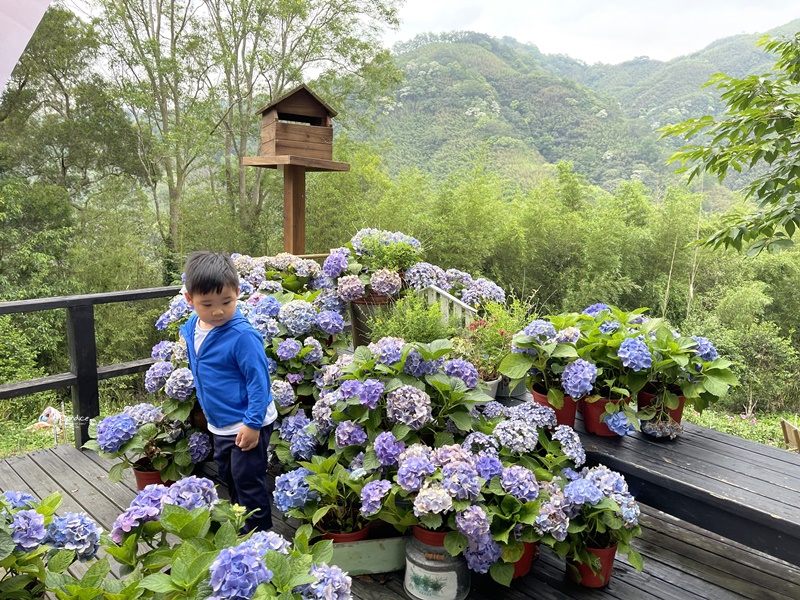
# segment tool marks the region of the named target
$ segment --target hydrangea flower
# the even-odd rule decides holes
[[[534,529],[539,535],[550,534],[556,541],[564,541],[568,534],[569,518],[565,511],[566,501],[562,493],[551,494],[548,500],[542,503],[534,525]]]
[[[348,304],[339,295],[336,287],[322,289],[312,302],[312,305],[321,312],[328,311],[343,315],[348,311]]]
[[[181,335],[173,348],[173,352],[172,359],[180,363],[181,362],[185,363],[188,362],[188,352],[186,342],[182,335]]]
[[[380,510],[382,506],[382,500],[388,493],[392,486],[391,482],[387,480],[374,480],[364,485],[361,492],[361,497],[362,505],[360,511],[363,516],[368,517],[377,514]]]
[[[303,586],[299,590],[303,600],[349,600],[351,597],[351,590],[352,580],[346,573],[336,566],[330,566],[323,564],[317,565],[315,564],[311,566],[310,575],[317,577],[317,582]],[[298,591],[296,587],[294,591]]]
[[[592,317],[596,317],[599,313],[605,310],[610,310],[610,308],[607,304],[601,303],[597,303],[585,308],[582,312],[582,314],[588,315]]]
[[[415,377],[423,377],[427,374],[432,374],[437,371],[442,359],[426,361],[417,349],[411,349],[408,353],[403,367],[403,371]]]
[[[707,338],[699,336],[692,336],[692,339],[697,343],[695,351],[703,361],[712,361],[719,357],[719,354],[712,344]]]
[[[524,334],[540,343],[545,343],[556,336],[556,331],[554,326],[548,321],[540,319],[535,319],[528,324],[523,330]]]
[[[486,419],[492,419],[503,415],[505,407],[495,400],[488,402],[482,406],[481,411],[483,415]]]
[[[626,494],[629,492],[627,484],[624,478],[620,473],[611,470],[607,467],[603,465],[599,465],[590,469],[585,467],[581,473],[582,477],[593,482],[602,492],[605,496],[610,497],[614,494]]]
[[[385,389],[384,383],[378,380],[369,378],[362,382],[358,396],[362,405],[370,409],[375,409],[382,396]]]
[[[173,298],[167,311],[164,312],[157,320],[155,325],[156,329],[161,330],[166,329],[168,325],[181,319],[192,312],[194,312],[183,294],[178,294]]]
[[[478,472],[472,464],[464,461],[459,461],[446,464],[442,469],[442,480],[441,484],[444,490],[454,498],[461,500],[474,500],[480,492],[481,486]]]
[[[291,439],[289,448],[291,456],[299,461],[309,461],[317,450],[317,442],[315,437],[304,429],[295,432]]]
[[[571,362],[566,365],[562,374],[562,387],[567,394],[574,399],[578,399],[589,393],[592,389],[597,376],[597,367],[585,360],[580,358]]]
[[[455,521],[456,529],[465,536],[470,539],[476,539],[482,536],[490,533],[490,527],[487,515],[482,507],[474,505],[468,507],[456,514]]]
[[[495,437],[481,432],[476,431],[467,435],[462,444],[462,447],[473,454],[486,453],[496,455],[498,450],[498,443]]]
[[[452,463],[465,462],[471,465],[474,463],[474,456],[469,450],[458,444],[446,445],[436,448],[432,453],[432,461],[435,466],[445,466]]]
[[[140,403],[133,406],[124,406],[123,413],[131,416],[134,420],[137,428],[147,423],[157,423],[166,417],[161,407],[153,405],[149,403]]]
[[[151,353],[151,357],[159,361],[169,361],[172,357],[174,342],[166,340],[157,343],[152,349]]]
[[[337,292],[340,298],[347,303],[362,298],[366,295],[366,292],[364,284],[357,275],[347,275],[339,279],[337,283]]]
[[[215,505],[219,503],[219,498],[214,484],[210,479],[193,476],[189,476],[183,478],[170,486],[164,494],[162,501],[163,504],[172,504],[190,510],[197,508],[203,508],[212,509]]]
[[[553,428],[557,426],[557,417],[554,410],[550,405],[546,406],[533,402],[526,402],[512,407],[505,407],[504,415],[509,418],[521,420],[534,427]]]
[[[438,482],[426,481],[418,492],[413,503],[413,511],[416,516],[422,516],[428,514],[441,514],[450,511],[453,506],[453,498],[444,488],[442,484]]]
[[[482,454],[477,457],[475,461],[475,467],[480,477],[488,481],[489,480],[496,476],[501,475],[503,468],[503,464],[497,456],[489,454]]]
[[[276,354],[279,359],[283,361],[287,361],[297,356],[302,347],[300,343],[296,339],[290,338],[280,342],[276,350]]]
[[[504,303],[506,298],[505,292],[496,283],[484,278],[480,278],[473,281],[461,294],[461,300],[465,303],[476,308],[488,302]]]
[[[426,262],[419,262],[409,267],[405,272],[405,280],[408,285],[417,290],[421,290],[431,285],[443,288],[448,287],[447,279],[444,271],[439,267]]]
[[[210,579],[209,583],[214,595],[210,597],[216,600],[248,600],[253,597],[256,589],[260,584],[269,582],[274,575],[266,566],[258,552],[251,546],[241,545],[235,547],[222,549],[216,559],[209,568]]]
[[[374,444],[374,449],[379,462],[383,466],[393,466],[398,464],[399,458],[405,448],[405,442],[396,440],[393,433],[389,431],[381,432],[375,439]]]
[[[623,436],[635,431],[635,428],[626,415],[621,412],[615,412],[605,417],[604,422],[612,432],[618,435]]]
[[[28,551],[33,550],[43,543],[47,534],[44,525],[44,516],[34,510],[21,510],[14,514],[13,521],[10,527],[12,530],[11,537],[16,546],[16,550],[23,551]]]
[[[581,333],[579,328],[575,327],[568,327],[564,329],[559,331],[558,331],[553,340],[557,343],[568,343],[573,344],[577,342],[580,337]]]
[[[191,370],[185,367],[174,370],[167,380],[164,386],[164,390],[168,397],[182,401],[188,400],[191,396],[195,389],[193,376]]]
[[[188,439],[188,449],[192,463],[197,464],[201,462],[207,458],[211,451],[211,444],[209,436],[204,432],[198,431],[191,434]]]
[[[371,291],[378,295],[387,296],[394,296],[400,291],[402,282],[400,276],[397,272],[387,269],[380,269],[371,275],[370,282]]]
[[[335,425],[332,415],[337,403],[339,399],[338,394],[334,391],[321,394],[312,408],[312,419],[317,428],[318,432],[322,435],[326,435],[332,430]]]
[[[322,270],[325,275],[333,279],[338,277],[347,269],[348,263],[348,259],[350,255],[350,250],[345,247],[339,247],[341,248],[331,249],[329,256],[323,261]]]
[[[321,310],[316,317],[316,323],[318,328],[324,332],[330,335],[341,333],[344,331],[344,321],[340,314],[331,310]]]
[[[468,361],[457,358],[447,361],[444,365],[445,374],[452,377],[456,377],[462,380],[468,389],[473,389],[477,385],[479,377],[477,370],[473,364]]]
[[[251,313],[261,315],[272,318],[277,318],[280,312],[281,304],[279,300],[273,296],[266,294],[259,294],[255,299],[254,303],[249,301],[254,299],[253,297],[247,302],[252,304]]]
[[[604,334],[609,334],[614,332],[619,329],[620,323],[617,321],[604,321],[599,328],[600,332]]]
[[[502,556],[502,548],[493,539],[491,535],[487,534],[476,539],[472,539],[464,550],[464,556],[470,569],[477,573],[487,573],[492,565]]]
[[[305,364],[317,364],[322,360],[324,353],[321,345],[319,341],[312,337],[307,337],[304,341],[303,346],[310,349],[302,355],[302,362]]]
[[[621,360],[624,367],[629,368],[636,372],[648,369],[652,366],[652,357],[642,335],[635,338],[626,338],[622,343],[618,351],[618,355]]]
[[[118,452],[123,444],[130,440],[136,434],[137,430],[136,423],[133,417],[124,413],[107,417],[100,421],[97,427],[97,442],[100,448],[104,452],[111,453]]]
[[[294,373],[288,372],[285,376],[287,380],[290,385],[297,385],[301,383],[305,377],[305,375],[303,372],[299,373]]]
[[[391,366],[400,361],[402,357],[402,349],[406,342],[402,338],[392,337],[384,337],[374,343],[370,343],[368,346],[369,351],[375,356],[378,363]]]
[[[533,472],[526,468],[518,465],[513,465],[503,469],[501,476],[501,485],[504,491],[523,501],[533,501],[538,497],[539,487]]]
[[[344,448],[351,445],[362,445],[366,443],[367,439],[367,435],[365,431],[360,425],[349,420],[340,422],[335,431],[335,439],[336,443],[339,448]]]
[[[563,453],[572,460],[577,467],[581,466],[585,463],[586,457],[585,451],[582,445],[580,438],[573,428],[567,425],[558,425],[553,432],[552,438],[561,443]]]
[[[509,419],[496,424],[493,434],[501,446],[517,454],[526,454],[534,451],[538,442],[538,433],[537,429],[526,422],[518,419]]]
[[[291,550],[291,543],[279,534],[271,531],[257,531],[247,540],[239,546],[244,547],[251,548],[256,551],[259,556],[265,556],[268,550],[272,550],[285,555],[289,554]]]
[[[55,517],[48,527],[45,542],[54,548],[59,549],[74,550],[79,560],[85,561],[94,557],[99,547],[100,539],[103,530],[91,517],[84,513],[67,512],[62,516]]]
[[[281,282],[272,280],[265,280],[258,284],[258,290],[267,294],[274,294],[283,292],[283,287]]]
[[[22,508],[32,506],[36,501],[35,497],[28,493],[10,490],[5,490],[3,495],[12,508]]]
[[[275,487],[273,495],[275,506],[285,514],[292,508],[301,508],[310,500],[317,500],[319,497],[316,491],[310,489],[305,479],[306,476],[312,474],[310,470],[301,467],[283,474],[277,477],[275,481]]]
[[[452,291],[454,288],[459,289],[469,287],[474,281],[471,275],[463,271],[451,268],[446,270],[445,274],[447,285],[446,291]]]
[[[124,534],[129,532],[134,528],[146,522],[159,519],[162,511],[162,499],[168,488],[160,484],[150,484],[140,491],[127,509],[117,517],[112,527],[111,536],[116,543],[121,543]]]
[[[393,390],[387,394],[387,417],[391,422],[404,424],[414,431],[420,430],[427,424],[432,421],[431,402],[430,396],[425,392],[411,385],[403,385]]]
[[[279,321],[285,326],[292,335],[297,336],[303,335],[309,333],[316,325],[317,311],[310,303],[303,300],[293,300],[281,306],[278,316]]]
[[[148,392],[153,393],[157,393],[165,384],[167,380],[174,370],[174,366],[171,362],[161,361],[153,364],[148,370],[145,375],[145,387]]]
[[[407,491],[418,491],[421,487],[425,477],[431,475],[435,472],[435,468],[429,459],[423,456],[412,456],[402,461],[399,467],[396,480],[400,487]]]
[[[291,441],[296,432],[305,429],[305,427],[311,423],[310,419],[306,415],[304,410],[300,409],[295,415],[284,417],[280,423],[279,428],[280,433],[279,438],[285,441]]]
[[[603,499],[604,495],[592,482],[582,478],[580,478],[568,483],[564,488],[564,494],[568,502],[574,505],[582,505],[587,503],[593,506],[597,504]]]
[[[277,379],[273,379],[271,383],[271,394],[278,406],[285,408],[291,406],[296,403],[296,398],[294,390],[291,384],[287,381]]]

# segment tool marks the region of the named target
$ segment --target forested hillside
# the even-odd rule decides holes
[[[717,229],[727,208],[744,209],[735,180],[697,179],[691,188],[665,163],[680,140],[659,140],[658,126],[720,110],[716,89],[700,87],[714,71],[742,74],[771,70],[775,59],[755,47],[755,36],[738,36],[714,43],[701,52],[665,63],[642,58],[619,65],[587,65],[566,56],[546,56],[534,47],[470,32],[422,36],[389,52],[358,25],[361,13],[327,28],[341,36],[300,56],[285,52],[276,36],[284,14],[192,13],[168,29],[175,38],[143,45],[152,15],[124,12],[128,0],[91,0],[103,17],[90,24],[57,4],[50,7],[0,100],[0,300],[150,287],[175,281],[189,252],[198,248],[263,256],[282,251],[282,177],[273,170],[240,166],[240,158],[257,154],[260,125],[255,109],[301,83],[308,55],[325,66],[308,85],[338,111],[333,159],[351,163],[350,173],[310,173],[307,180],[307,252],[325,252],[344,243],[362,226],[402,231],[421,239],[429,262],[491,278],[542,315],[604,302],[668,317],[675,327],[714,339],[719,350],[735,359],[742,384],[731,398],[731,406],[799,410],[800,361],[795,333],[800,327],[800,254],[794,250],[752,258],[691,245]],[[63,315],[49,314],[0,318],[0,383],[63,371],[66,367]],[[152,325],[163,305],[135,309],[114,305],[98,311],[99,359],[103,365],[142,357],[159,335]],[[309,15],[326,4],[318,0],[302,0],[290,6],[304,26],[291,31],[301,48],[319,27]],[[141,381],[109,383],[104,395],[124,398],[141,390]],[[37,415],[39,399],[6,403],[6,414]],[[384,26],[395,20],[395,0],[377,0]],[[219,6],[244,10],[252,5],[241,0],[220,0]],[[229,51],[239,42],[253,50],[249,55]],[[181,17],[165,9],[162,22]],[[780,30],[800,29],[799,21]]]

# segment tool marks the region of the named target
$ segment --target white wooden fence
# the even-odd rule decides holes
[[[477,315],[477,310],[463,302],[437,286],[432,285],[418,292],[418,293],[427,299],[429,306],[438,302],[442,313],[442,320],[450,323],[450,319],[454,317],[458,326],[466,328]]]

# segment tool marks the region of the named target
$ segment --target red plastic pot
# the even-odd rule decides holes
[[[522,557],[514,564],[514,572],[512,577],[514,579],[526,576],[530,571],[534,559],[538,557],[539,551],[537,542],[523,542],[524,550]]]
[[[413,528],[413,534],[416,539],[425,544],[444,547],[444,539],[448,531],[432,531],[416,525]]]
[[[569,561],[567,572],[570,579],[584,587],[598,588],[607,586],[611,577],[617,546],[599,549],[595,548],[586,548],[587,551],[597,556],[600,561],[601,569],[599,573],[594,573],[589,563],[580,563],[573,561]]]
[[[656,398],[657,394],[647,392],[643,390],[638,393],[638,408],[644,408],[652,405],[654,399]],[[678,396],[679,404],[676,409],[670,409],[668,412],[669,416],[677,423],[681,422],[685,401],[686,400],[684,396]]]
[[[327,532],[320,537],[323,539],[329,539],[336,543],[352,542],[366,539],[369,534],[369,525],[363,529],[352,532],[342,533]]]
[[[605,423],[600,420],[601,415],[605,412],[605,405],[610,401],[605,398],[600,398],[593,402],[584,401],[583,411],[584,427],[587,432],[602,436],[617,436]],[[615,404],[621,400],[611,400]]]
[[[564,396],[564,404],[562,408],[557,409],[550,404],[546,395],[531,389],[532,396],[535,402],[541,405],[551,407],[555,412],[558,425],[567,425],[574,428],[578,403],[569,396]]]

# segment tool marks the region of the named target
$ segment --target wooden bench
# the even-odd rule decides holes
[[[796,452],[800,453],[800,429],[796,426],[781,418],[781,425],[785,444],[787,449]]]
[[[661,440],[638,433],[623,437],[602,437],[585,433],[579,416],[576,424],[590,463],[601,463],[623,474],[637,500],[671,515],[796,565],[800,565],[800,455],[731,435],[686,423],[684,433],[674,440]]]

